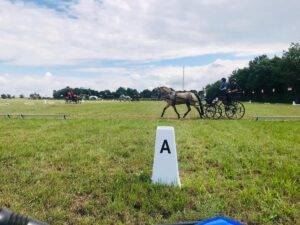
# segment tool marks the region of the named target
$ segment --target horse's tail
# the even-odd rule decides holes
[[[199,94],[197,93],[198,92],[194,90],[190,92],[194,93],[198,101],[199,106],[200,110],[200,111],[202,115],[200,115],[201,118],[204,113],[203,111],[203,107],[202,104]]]

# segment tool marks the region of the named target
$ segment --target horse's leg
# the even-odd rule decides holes
[[[190,103],[187,102],[186,105],[188,109],[186,113],[184,114],[183,118],[185,118],[191,110]]]
[[[204,111],[203,106],[199,98],[198,104],[199,102],[199,107],[197,107],[196,102],[192,105],[196,108],[196,109],[198,112],[200,116],[200,118],[203,118],[204,114]]]
[[[195,105],[194,106],[198,112],[200,116],[200,118],[203,118],[204,113],[203,115],[203,109],[201,106],[200,109]]]
[[[165,106],[161,115],[161,119],[163,117],[166,109],[169,108],[170,105],[168,103],[167,106]]]
[[[176,104],[172,105],[174,109],[174,110],[176,113],[178,117],[178,119],[180,119],[180,115],[177,110],[175,105]]]
[[[204,111],[203,106],[201,102],[199,102],[200,109],[200,111],[198,107],[196,107],[199,113],[201,118],[203,118],[204,114]]]

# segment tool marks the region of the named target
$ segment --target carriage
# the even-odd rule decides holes
[[[228,100],[228,96],[226,97],[220,97],[222,96],[217,97],[210,103],[208,102],[206,98],[202,98],[200,104],[203,104],[202,105],[204,112],[205,117],[211,119],[219,119],[223,118],[234,119],[241,119],[244,117],[245,113],[245,108],[242,102],[238,101],[239,97],[240,97],[242,93],[241,91],[234,94],[232,94]]]
[[[245,113],[245,108],[242,102],[241,102],[236,99],[231,99],[231,101],[227,101],[223,99],[216,98],[213,102],[209,104],[205,99],[204,104],[205,113],[206,117],[212,119],[220,119],[225,117],[229,119],[241,119],[244,117]]]

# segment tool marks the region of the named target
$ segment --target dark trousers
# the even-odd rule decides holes
[[[223,103],[228,101],[228,95],[229,95],[226,90],[221,90],[223,91],[220,91],[212,97],[213,98],[208,99],[208,103],[211,104],[214,99],[217,98],[221,101],[223,102]]]

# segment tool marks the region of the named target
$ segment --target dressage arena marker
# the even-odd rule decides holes
[[[69,115],[63,114],[0,114],[0,117],[5,117],[9,119],[14,118],[18,118],[25,119],[27,117],[44,117],[42,118],[49,117],[54,118],[67,119],[67,116]]]
[[[176,147],[175,138],[175,132],[173,127],[167,126],[158,126],[156,132],[155,150],[152,177],[152,182],[158,184],[162,184],[172,186],[177,186],[181,187],[181,184],[179,176],[178,164]]]
[[[256,116],[253,118],[257,121],[275,121],[273,120],[282,121],[286,121],[290,120],[295,121],[300,120],[300,116]]]

